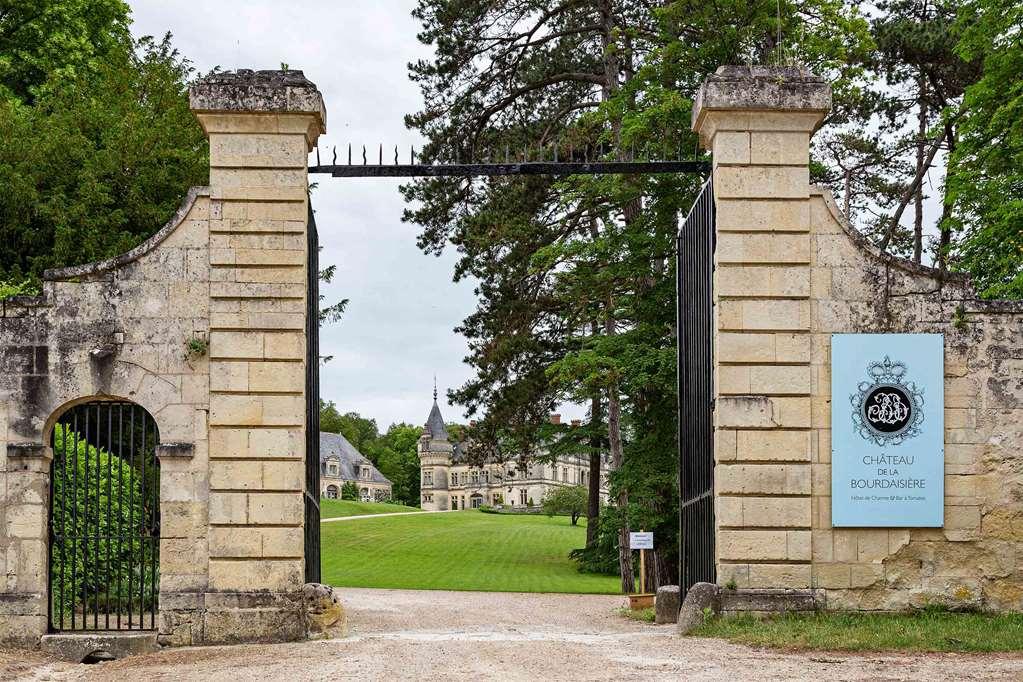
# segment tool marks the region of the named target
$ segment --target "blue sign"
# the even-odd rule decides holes
[[[943,526],[944,482],[944,371],[943,334],[833,334],[831,351],[832,493],[832,525],[836,527],[939,527]]]

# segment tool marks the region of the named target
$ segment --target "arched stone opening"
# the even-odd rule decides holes
[[[51,418],[48,442],[52,455],[50,474],[48,597],[48,624],[50,631],[153,630],[158,626],[160,530],[160,469],[156,453],[161,438],[155,419],[144,407],[129,401],[93,399],[73,402]]]

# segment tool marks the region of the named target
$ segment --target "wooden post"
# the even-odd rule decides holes
[[[640,594],[646,594],[645,583],[645,549],[640,549],[640,566],[641,570],[640,579]]]

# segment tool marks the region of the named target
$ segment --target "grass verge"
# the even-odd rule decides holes
[[[402,512],[421,512],[421,508],[380,502],[366,502],[329,499],[320,499],[321,519],[335,518],[351,516]]]
[[[627,607],[623,607],[618,610],[620,616],[633,620],[651,623],[655,622],[655,609],[651,607],[635,610]]]
[[[326,523],[321,526],[321,565],[323,582],[339,587],[358,587],[479,591],[620,594],[618,578],[611,576],[579,573],[568,552],[585,544],[585,525],[572,526],[569,519],[530,515],[497,515],[468,510],[436,514],[422,514],[360,519],[342,523]]]
[[[978,653],[1023,651],[1023,614],[952,613],[947,611],[926,610],[907,614],[828,613],[806,614],[788,614],[765,619],[748,616],[713,618],[692,632],[690,636],[722,638],[751,646],[842,651],[897,651]]]

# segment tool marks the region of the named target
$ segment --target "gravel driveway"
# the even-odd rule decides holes
[[[571,595],[346,589],[344,599],[352,626],[352,636],[343,640],[289,644],[179,649],[92,666],[55,663],[39,655],[0,651],[0,678],[36,680],[223,680],[228,682],[356,679],[363,680],[493,679],[498,680],[762,680],[950,680],[1023,679],[1023,656],[1000,656],[797,653],[758,650],[714,640],[676,637],[673,627],[648,625],[623,619],[614,612],[624,603],[621,597]]]

